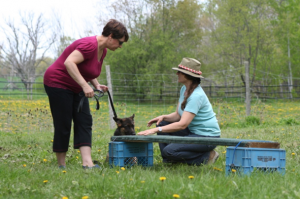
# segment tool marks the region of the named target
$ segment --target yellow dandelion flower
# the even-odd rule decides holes
[[[80,150],[76,151],[79,153],[80,153]]]
[[[119,171],[116,171],[117,174],[119,174]]]
[[[44,180],[43,183],[47,183],[48,181],[49,180]]]
[[[101,152],[100,148],[99,150],[98,148],[98,152]]]
[[[64,170],[61,172],[66,173],[66,171]]]
[[[189,179],[194,179],[194,176],[188,176]]]
[[[26,167],[26,164],[23,164],[23,167]]]
[[[53,142],[53,140],[50,141]]]
[[[226,151],[221,152],[224,154],[226,154]]]
[[[124,171],[126,169],[124,167],[120,167],[122,168],[120,169]]]
[[[141,181],[141,183],[145,183],[145,181]]]
[[[83,196],[82,199],[88,199],[90,197],[86,196]]]
[[[177,194],[173,194],[173,198],[179,198],[181,197]]]
[[[219,171],[224,171],[222,169],[215,167],[212,169]]]
[[[43,159],[44,162],[47,162],[47,159]]]
[[[292,155],[294,156],[295,154],[293,151]]]
[[[68,199],[68,197],[67,196],[63,196],[62,199]]]
[[[76,159],[78,159],[78,156],[76,156]]]
[[[162,181],[166,180],[166,177],[161,177],[159,178],[161,182]]]
[[[234,169],[232,169],[232,172],[236,172],[236,170]]]

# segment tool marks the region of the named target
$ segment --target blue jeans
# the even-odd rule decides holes
[[[208,145],[198,144],[189,144],[169,143],[171,144],[163,143],[159,143],[159,145],[162,157],[164,162],[181,163],[185,163],[189,165],[195,165],[199,166],[202,164],[206,164],[209,158],[210,152],[216,148],[216,146],[207,144]],[[218,138],[221,136],[203,136],[191,133],[187,127],[186,129],[172,133],[157,133],[157,135],[172,136],[195,137],[203,137]],[[157,126],[164,126],[170,124],[167,122],[163,121]]]

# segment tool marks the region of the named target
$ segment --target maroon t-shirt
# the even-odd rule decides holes
[[[70,90],[76,93],[83,91],[81,87],[69,74],[64,63],[68,56],[75,50],[77,50],[82,53],[83,57],[84,57],[84,61],[78,64],[77,64],[79,71],[83,77],[87,82],[98,77],[100,75],[103,61],[108,50],[104,48],[102,56],[100,61],[98,61],[98,43],[95,35],[90,37],[86,37],[75,41],[70,45],[66,48],[59,58],[47,69],[44,75],[44,84],[50,87],[62,88]]]

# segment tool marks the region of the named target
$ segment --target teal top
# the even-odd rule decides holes
[[[205,93],[201,86],[199,84],[199,86],[195,88],[193,92],[187,100],[187,102],[186,106],[184,110],[185,111],[195,114],[194,118],[188,126],[189,129],[192,133],[205,136],[220,136],[221,132],[217,119],[208,98]],[[186,90],[186,88],[184,85],[181,89],[180,94],[178,110],[179,115],[182,116],[183,112],[182,108],[181,110],[181,105],[184,100],[184,94]]]

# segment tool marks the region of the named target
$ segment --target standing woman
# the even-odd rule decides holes
[[[184,84],[181,89],[180,96],[176,112],[166,115],[159,116],[149,121],[147,126],[150,127],[154,122],[158,127],[140,132],[138,135],[149,135],[157,133],[159,135],[185,136],[186,137],[201,137],[220,138],[220,129],[215,114],[209,101],[205,93],[200,85],[202,72],[200,70],[201,64],[198,60],[191,58],[183,58],[178,67],[172,69],[177,71],[178,78],[178,82]],[[181,144],[173,143],[169,144],[163,143],[159,143],[161,154],[164,162],[181,163],[186,163],[189,165],[193,165],[210,164],[215,162],[219,155],[214,149],[217,146],[198,144]]]
[[[94,165],[91,156],[92,125],[93,121],[91,116],[88,98],[94,97],[94,89],[87,83],[90,82],[95,89],[106,92],[109,88],[104,85],[100,85],[97,79],[101,72],[102,64],[108,49],[114,51],[122,46],[123,42],[127,42],[129,38],[127,30],[125,26],[117,20],[111,19],[105,26],[101,35],[82,38],[75,41],[65,49],[61,55],[46,71],[44,77],[44,86],[48,97],[54,125],[54,133],[53,150],[56,154],[59,168],[65,168],[66,164],[65,160],[68,149],[72,123],[74,123],[74,149],[79,149],[81,153],[83,168],[100,168],[99,165]],[[77,111],[82,96],[78,94],[83,92],[85,96],[80,112]]]

